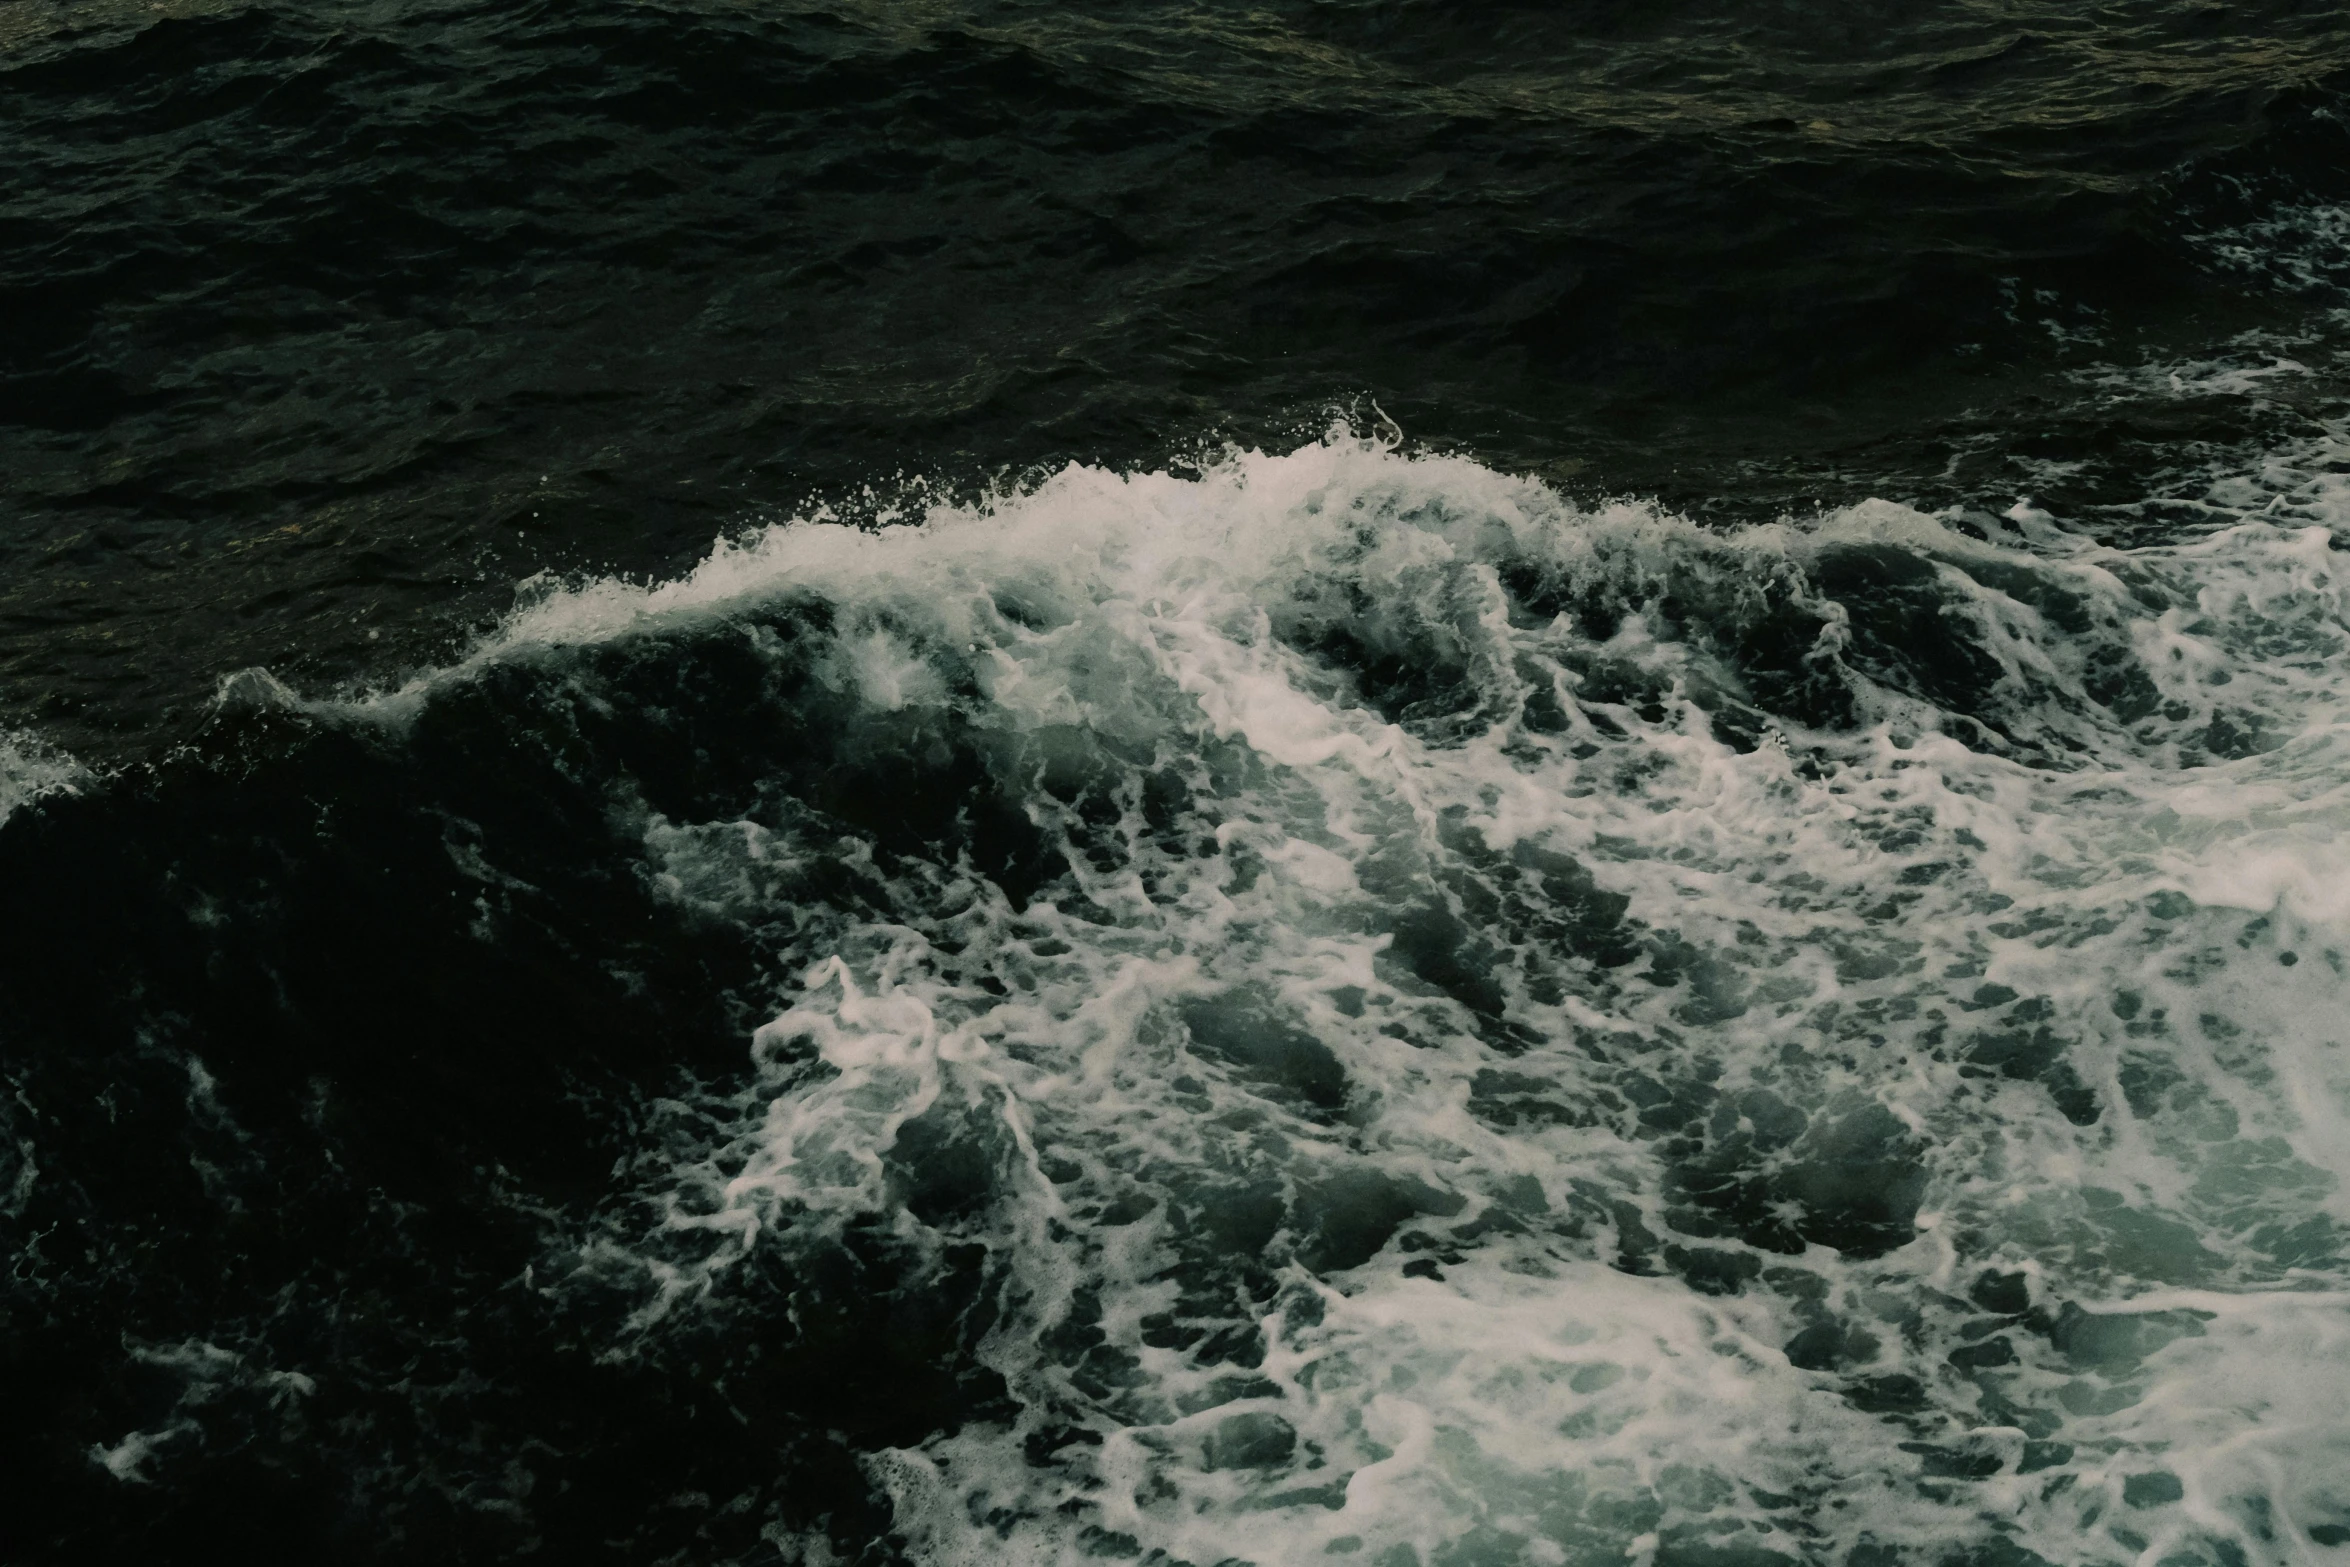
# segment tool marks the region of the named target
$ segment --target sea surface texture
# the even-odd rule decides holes
[[[0,0],[0,1560],[65,1567],[211,1562],[709,1567],[2321,1567],[2350,1562],[2350,13],[2288,0],[1064,3],[854,0]]]

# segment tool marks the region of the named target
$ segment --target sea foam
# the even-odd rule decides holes
[[[1191,475],[1071,468],[1028,490],[871,529],[804,521],[730,542],[677,582],[544,590],[462,665],[346,709],[400,723],[500,666],[540,669],[592,709],[604,658],[717,638],[753,661],[845,766],[938,804],[931,839],[889,841],[780,776],[743,815],[687,820],[626,800],[663,895],[762,944],[789,980],[750,1046],[746,1079],[679,1113],[644,1201],[575,1257],[578,1276],[637,1289],[636,1352],[720,1299],[748,1260],[793,1269],[868,1233],[978,1281],[977,1357],[1006,1390],[992,1414],[868,1459],[922,1561],[1499,1562],[2286,1561],[2350,1535],[2340,1471],[2350,1059],[2340,1024],[2350,928],[2350,590],[2322,496],[2135,550],[2101,545],[2026,503],[2001,518],[1868,505],[1727,533],[1639,504],[1580,505],[1535,482],[1341,435],[1287,454],[1232,453]],[[1021,884],[980,864],[971,831],[1003,801],[1043,846]]]

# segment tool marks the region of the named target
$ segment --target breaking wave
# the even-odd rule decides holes
[[[2350,1539],[2344,1444],[2344,929],[2350,922],[2350,588],[2324,518],[2246,516],[2157,547],[2104,547],[2035,510],[1930,516],[1887,503],[1722,534],[1635,503],[1582,508],[1535,483],[1342,435],[1286,455],[1232,453],[1189,476],[1071,469],[1029,491],[871,529],[803,522],[728,545],[679,582],[547,590],[459,668],[334,710],[404,732],[481,701],[608,786],[655,900],[755,947],[770,979],[746,1075],[662,1105],[627,1180],[565,1244],[559,1276],[628,1302],[624,1356],[806,1296],[868,1250],[931,1302],[930,1351],[977,1392],[926,1436],[871,1445],[860,1459],[915,1560],[1423,1563],[2272,1560]]]

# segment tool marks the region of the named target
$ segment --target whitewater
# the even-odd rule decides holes
[[[597,754],[600,723],[709,667],[730,671],[716,715],[781,747],[759,768],[722,755],[732,807],[679,810],[617,766],[608,803],[653,898],[760,951],[771,975],[740,1070],[658,1100],[592,1220],[551,1219],[529,1289],[626,1300],[607,1358],[659,1360],[754,1272],[824,1278],[841,1257],[882,1246],[956,1314],[936,1348],[995,1391],[969,1416],[861,1456],[919,1562],[1590,1564],[2319,1562],[2350,1539],[2350,1280],[2343,1253],[2350,1097],[2343,991],[2350,938],[2350,610],[2328,433],[2209,486],[2201,526],[2125,548],[2033,506],[1926,514],[1888,501],[1724,532],[1637,502],[1579,503],[1540,483],[1341,430],[1295,451],[1217,453],[1186,473],[1077,468],[973,504],[928,503],[861,527],[815,517],[740,535],[675,582],[544,584],[467,659],[399,686],[312,702],[254,676],[237,690],[395,748],[447,706],[495,687],[557,756]],[[477,935],[498,940],[499,872],[482,865]],[[776,1532],[785,1559],[832,1561],[822,1533]]]

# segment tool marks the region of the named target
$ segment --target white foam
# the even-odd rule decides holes
[[[757,930],[806,979],[753,1045],[756,1080],[675,1179],[658,1234],[616,1237],[599,1267],[640,1254],[651,1335],[759,1247],[820,1248],[850,1222],[879,1223],[910,1246],[985,1245],[1001,1315],[980,1349],[1018,1411],[874,1460],[919,1558],[938,1563],[1164,1554],[1180,1561],[1637,1561],[1706,1541],[1812,1559],[1865,1543],[1926,1549],[2001,1534],[2066,1564],[2218,1547],[2281,1562],[2337,1518],[2339,1303],[2350,1133],[2347,1015],[2350,590],[2330,543],[2342,498],[2322,485],[2184,544],[2104,549],[2027,510],[2001,544],[1889,502],[1726,534],[1632,503],[1585,511],[1530,480],[1338,437],[1282,456],[1238,452],[1194,476],[1069,469],[1029,492],[871,532],[817,519],[732,542],[679,582],[544,592],[463,665],[369,704],[394,717],[490,663],[738,624],[801,600],[828,608],[811,671],[886,737],[915,719],[957,726],[1071,869],[1020,910],[965,862],[882,864],[815,815],[645,824],[647,851],[670,895]],[[1983,698],[2011,753],[1913,692],[1853,673],[1858,728],[1725,744],[1702,709],[1745,690],[1734,639],[1781,604],[1817,611],[1807,657],[1829,669],[1856,647],[1853,622],[1807,584],[1872,550],[1915,563],[1996,673]],[[1648,1091],[1700,1093],[1718,1141],[1787,1108],[1826,1159],[1841,1125],[1902,1129],[1919,1142],[1920,1236],[1879,1258],[1694,1232],[1685,1164],[1638,1116]],[[1318,1109],[1202,1039],[1315,1039],[1345,1072],[1345,1105]],[[1543,856],[1572,856],[1635,920],[1636,961],[1600,967],[1562,925],[1577,897]],[[1619,1271],[1640,1229],[1747,1269],[1735,1296]],[[1458,920],[1491,1002],[1415,972],[1398,911]],[[1997,1323],[1963,1300],[1981,1269],[2018,1270],[2063,1322]],[[2201,1324],[2136,1357],[2095,1354],[2097,1313]],[[1391,1234],[1360,1258],[1312,1228],[1351,1203],[1389,1206]],[[1451,693],[1408,722],[1363,699],[1363,667]],[[1782,1348],[1824,1321],[1863,1335],[1841,1370],[1804,1370]],[[921,1139],[965,1150],[957,1202],[921,1198]],[[2123,719],[2090,691],[2121,660],[2154,704]],[[856,877],[867,912],[811,892],[816,864]],[[1221,1323],[1261,1334],[1262,1360],[1211,1346]],[[2014,1355],[1976,1370],[1949,1357],[1994,1338]],[[1621,608],[1612,625],[1578,623],[1594,594]],[[1536,614],[1513,572],[1559,589]],[[2223,718],[2259,743],[2212,751]]]
[[[2350,207],[2324,201],[2276,202],[2256,220],[2188,236],[2221,270],[2289,291],[2315,293],[2339,289],[2350,274]]]
[[[2240,335],[2212,353],[2180,357],[2153,356],[2134,363],[2101,363],[2074,370],[2069,378],[2077,384],[2124,397],[2153,396],[2180,398],[2226,397],[2260,401],[2317,373],[2306,360],[2317,345],[2305,339],[2281,338],[2269,332],[2252,331]]]
[[[36,736],[22,731],[0,731],[0,822],[22,806],[46,795],[78,793],[90,777],[80,762]]]

